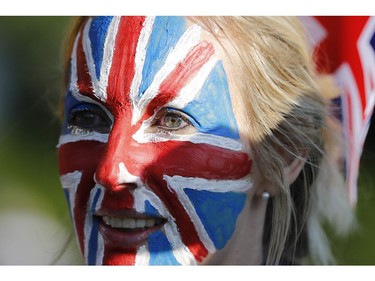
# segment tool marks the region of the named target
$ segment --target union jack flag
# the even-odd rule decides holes
[[[346,176],[350,202],[353,206],[357,201],[357,182],[360,160],[364,143],[368,130],[375,102],[375,17],[359,16],[339,16],[333,17],[320,16],[316,17],[300,17],[308,29],[311,36],[317,57],[317,62],[319,70],[324,73],[332,74],[341,90],[341,95],[339,99],[341,107],[341,119],[343,126],[346,143]]]
[[[59,142],[59,154],[61,181],[67,196],[80,248],[88,264],[188,264],[200,262],[209,254],[224,247],[234,232],[236,220],[245,204],[246,192],[252,185],[249,176],[252,164],[247,147],[240,142],[223,65],[216,55],[212,44],[201,39],[201,29],[196,25],[187,25],[185,19],[178,17],[98,17],[89,20],[76,38],[71,61],[71,75],[65,101],[65,122]],[[132,212],[149,217],[162,218],[167,221],[162,228],[147,236],[147,242],[139,246],[119,248],[105,240],[100,229],[101,220],[95,215],[103,210],[109,210],[113,213]],[[91,105],[99,106],[112,121],[110,134],[84,130],[68,125],[70,110]],[[171,108],[183,112],[196,129],[196,133],[188,135],[147,131],[159,108]]]

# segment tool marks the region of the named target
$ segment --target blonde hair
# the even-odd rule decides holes
[[[320,263],[332,263],[333,259],[329,247],[322,225],[326,220],[342,233],[348,231],[353,223],[353,213],[348,201],[345,186],[337,159],[338,155],[330,152],[343,144],[338,124],[331,116],[328,108],[329,102],[325,97],[337,90],[326,76],[322,79],[316,75],[313,57],[307,43],[306,33],[298,18],[286,17],[194,17],[190,19],[215,35],[231,59],[232,67],[228,74],[239,90],[239,96],[234,97],[234,107],[241,115],[240,130],[250,141],[256,163],[266,182],[274,195],[268,208],[265,228],[264,251],[266,264],[297,263],[309,253],[314,261]],[[285,169],[290,161],[296,157],[307,158],[305,166],[295,182],[291,185],[286,181]]]
[[[244,121],[239,124],[241,132],[249,139],[257,169],[261,172],[267,186],[273,193],[267,210],[263,244],[265,264],[296,264],[309,253],[316,263],[329,263],[333,261],[322,225],[324,221],[334,224],[339,233],[345,233],[353,223],[353,214],[346,196],[345,185],[337,163],[336,155],[331,154],[332,148],[341,146],[341,136],[336,123],[330,116],[328,109],[328,101],[322,95],[336,90],[331,83],[323,83],[319,87],[319,78],[316,74],[311,52],[307,46],[306,33],[297,18],[283,17],[188,17],[214,35],[227,53],[233,68],[227,74],[236,84],[239,95],[232,98],[236,114]],[[303,159],[307,157],[305,166],[295,182],[291,185],[286,181],[285,168],[289,162],[297,157]],[[69,58],[75,37],[87,18],[79,18],[73,26],[68,38],[65,72],[68,76]],[[67,75],[65,83],[69,80]]]

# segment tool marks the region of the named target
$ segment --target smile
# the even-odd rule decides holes
[[[156,218],[144,218],[146,219],[140,218],[114,218],[116,217],[103,216],[103,221],[105,224],[114,228],[129,229],[133,230],[140,229],[151,228],[157,225],[158,225],[162,224],[163,220],[164,219]]]
[[[106,244],[111,247],[118,248],[136,248],[147,243],[149,236],[162,228],[162,227],[167,221],[166,219],[159,217],[154,217],[143,214],[125,211],[112,211],[110,212],[105,212],[98,216],[95,216],[99,223],[99,230]]]

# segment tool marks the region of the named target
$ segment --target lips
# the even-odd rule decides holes
[[[99,230],[103,237],[105,242],[116,248],[123,248],[138,247],[146,243],[150,235],[158,230],[166,223],[166,219],[159,217],[155,217],[144,214],[126,211],[107,211],[105,212],[100,212],[96,217],[99,221]]]

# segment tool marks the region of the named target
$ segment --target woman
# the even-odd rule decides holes
[[[79,19],[73,29],[68,49],[69,57],[66,69],[66,87],[63,128],[58,147],[61,181],[67,196],[80,249],[87,264],[184,264],[299,264],[309,255],[321,262],[329,262],[329,251],[319,222],[330,212],[329,207],[319,205],[321,194],[328,194],[342,206],[338,213],[351,219],[341,178],[329,146],[335,136],[324,99],[304,37],[304,31],[295,18],[176,17],[98,17]],[[341,225],[347,226],[350,222],[343,220]]]

